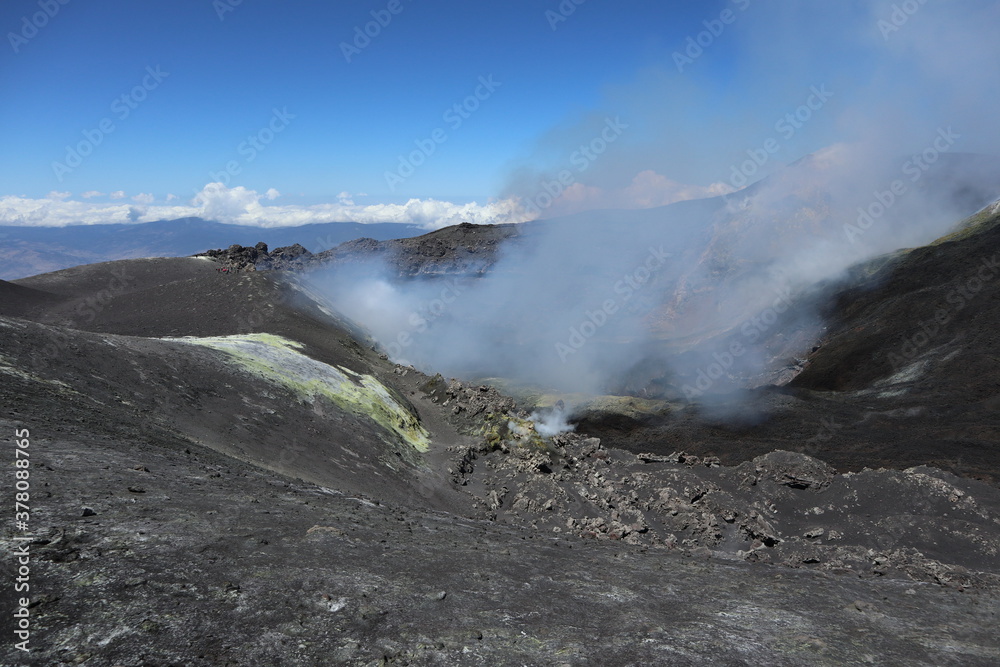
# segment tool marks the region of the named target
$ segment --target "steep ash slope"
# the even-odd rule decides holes
[[[386,497],[408,498],[421,487],[430,504],[444,490],[424,478],[432,473],[420,462],[429,440],[411,403],[384,382],[392,368],[358,340],[344,324],[295,285],[265,274],[221,275],[209,260],[183,259],[133,260],[71,269],[20,281],[19,290],[42,288],[60,298],[54,305],[32,309],[36,321],[9,319],[0,330],[7,367],[24,370],[44,390],[35,402],[39,410],[94,411],[93,421],[111,433],[143,431],[179,436],[264,467],[322,484],[345,486],[356,492],[379,487]],[[451,435],[443,434],[438,439],[449,443]]]
[[[969,403],[989,402],[1000,394],[995,351],[998,341],[996,323],[1000,322],[1000,215],[987,211],[966,231],[944,239],[932,245],[907,251],[889,260],[869,277],[836,295],[828,309],[830,325],[821,349],[809,358],[809,367],[793,382],[793,386],[822,390],[855,391],[878,387],[881,391],[903,393],[931,404],[960,391]]]
[[[3,312],[11,316],[20,316],[51,307],[61,300],[58,295],[0,280],[0,304],[3,304]]]

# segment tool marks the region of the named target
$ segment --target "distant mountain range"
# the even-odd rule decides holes
[[[0,279],[11,280],[85,264],[130,258],[187,256],[213,248],[227,247],[233,244],[250,245],[262,241],[273,247],[299,243],[314,253],[326,250],[346,241],[364,237],[385,240],[411,237],[423,232],[419,227],[394,223],[365,224],[349,222],[341,222],[277,228],[231,225],[195,218],[185,218],[132,225],[115,224],[45,227],[0,226]]]

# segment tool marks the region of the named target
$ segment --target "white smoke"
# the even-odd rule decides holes
[[[514,172],[504,196],[544,209],[543,218],[583,201],[600,202],[638,182],[678,191],[676,183],[706,183],[700,193],[726,192],[721,198],[682,201],[665,208],[589,211],[525,225],[521,242],[508,244],[490,276],[457,281],[446,300],[437,281],[396,282],[393,270],[371,267],[394,287],[389,298],[351,295],[372,290],[375,283],[353,284],[343,276],[326,278],[335,303],[370,303],[377,312],[345,309],[372,330],[392,356],[427,370],[465,377],[506,377],[574,393],[610,392],[704,400],[749,384],[780,380],[781,365],[809,351],[823,329],[815,294],[859,262],[897,249],[925,244],[1000,194],[1000,161],[962,151],[998,151],[1000,142],[992,115],[1000,82],[1000,69],[982,66],[1000,60],[1000,46],[991,33],[1000,15],[997,4],[975,1],[967,3],[926,3],[888,36],[878,22],[893,16],[895,2],[878,2],[863,10],[853,3],[754,6],[726,34],[743,58],[729,98],[719,101],[695,67],[682,76],[668,66],[611,89],[604,108],[541,139],[539,153]],[[624,129],[594,160],[576,161],[578,146],[593,146],[608,118],[620,118]],[[691,108],[712,110],[696,118]]]
[[[530,415],[529,419],[534,423],[536,432],[543,437],[551,437],[558,434],[573,431],[576,427],[569,422],[569,415],[567,410],[561,400],[557,405],[550,408],[541,409],[537,410]]]

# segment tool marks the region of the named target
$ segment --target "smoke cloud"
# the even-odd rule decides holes
[[[524,224],[522,237],[506,246],[489,276],[399,282],[388,267],[372,265],[317,278],[342,312],[368,327],[395,360],[465,378],[501,377],[573,394],[615,393],[703,401],[761,384],[787,381],[824,329],[814,299],[821,287],[842,278],[850,266],[885,253],[929,242],[1000,195],[1000,163],[993,117],[1000,76],[1000,44],[991,33],[1000,16],[996,3],[912,1],[866,3],[781,3],[781,8],[753,5],[696,61],[679,72],[671,60],[637,73],[635,80],[608,88],[604,107],[553,129],[511,174],[502,198],[516,201],[538,221]]]

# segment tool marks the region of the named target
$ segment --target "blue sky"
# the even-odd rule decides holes
[[[945,93],[935,86],[948,77],[907,50],[916,42],[925,42],[956,3],[910,0],[917,9],[887,40],[876,21],[890,15],[892,3],[766,3],[761,0],[698,2],[527,0],[487,3],[422,0],[327,2],[260,0],[99,0],[5,0],[0,6],[0,88],[4,93],[0,113],[0,196],[9,196],[0,221],[9,224],[64,224],[75,214],[88,223],[129,210],[134,221],[171,213],[169,207],[146,212],[144,206],[185,206],[212,181],[222,181],[199,200],[222,218],[255,207],[328,205],[310,217],[286,214],[280,224],[351,214],[360,220],[425,218],[473,215],[468,207],[531,194],[566,166],[575,148],[592,140],[608,118],[629,126],[574,182],[593,189],[580,203],[628,205],[625,193],[644,188],[635,206],[711,194],[731,185],[731,166],[775,133],[775,120],[807,101],[811,85],[829,85],[834,100],[787,140],[766,170],[840,141],[862,139],[868,128],[858,122],[885,100],[896,117],[905,104],[914,114],[891,125],[914,123],[914,133],[951,119],[939,103],[923,104],[919,96]],[[417,141],[434,148],[411,173],[398,160],[419,149]],[[354,38],[374,17],[391,18],[367,44]],[[700,34],[704,52],[679,68],[677,57]],[[478,92],[458,125],[444,112]],[[988,3],[961,3],[963,14],[997,15]],[[24,200],[77,203],[66,211],[51,203],[29,215]],[[74,167],[66,148],[94,143]],[[510,209],[494,207],[475,220],[510,215]],[[346,60],[343,43],[363,46]],[[389,184],[385,173],[407,174]],[[101,201],[118,208],[84,208]],[[390,208],[415,200],[409,210]]]

